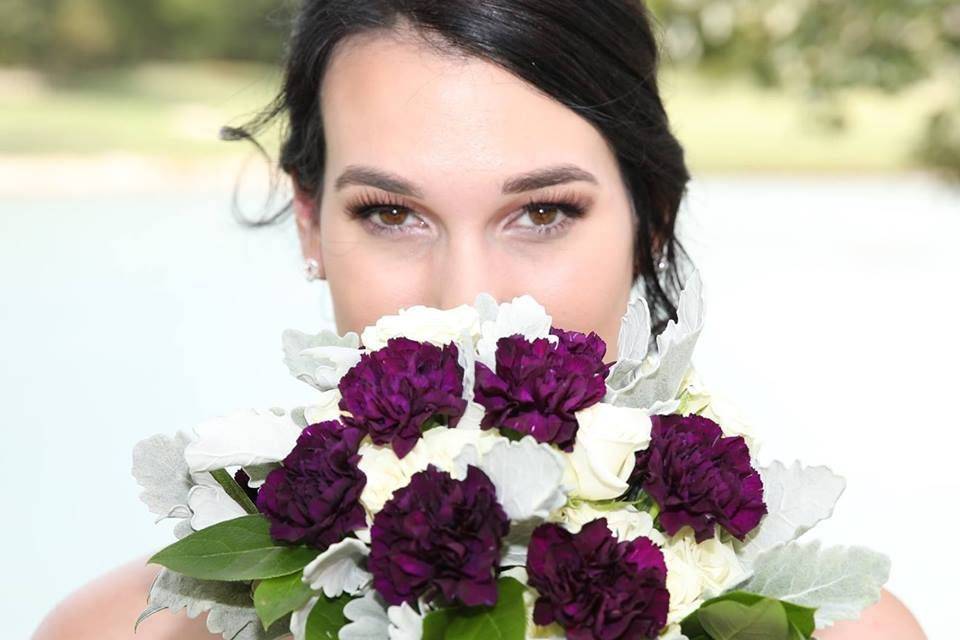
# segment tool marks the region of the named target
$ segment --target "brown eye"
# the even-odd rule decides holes
[[[557,216],[558,212],[558,207],[551,205],[533,205],[528,211],[531,221],[533,221],[535,225],[549,225],[553,223]]]
[[[380,220],[387,226],[401,226],[409,212],[407,212],[398,208],[385,208],[379,212]]]

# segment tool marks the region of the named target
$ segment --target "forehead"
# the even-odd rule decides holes
[[[476,58],[446,55],[418,39],[383,31],[353,36],[340,43],[331,58],[320,91],[327,147],[327,177],[349,163],[371,164],[415,178],[445,174],[463,179],[466,174],[498,178],[504,173],[527,170],[534,166],[571,162],[600,174],[614,169],[614,158],[605,140],[590,123],[565,106],[495,64]]]

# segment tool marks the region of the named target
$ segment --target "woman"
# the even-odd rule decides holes
[[[306,2],[294,25],[282,93],[251,128],[227,130],[232,139],[249,138],[278,115],[288,119],[280,164],[294,184],[293,210],[309,275],[329,281],[339,331],[359,330],[380,316],[417,303],[446,308],[470,301],[482,290],[502,299],[529,292],[545,305],[559,327],[597,332],[616,354],[618,326],[632,288],[646,296],[658,329],[675,314],[674,301],[682,281],[683,251],[674,235],[674,223],[689,177],[680,145],[671,133],[656,82],[658,53],[649,15],[640,3],[624,0],[589,3],[572,0],[351,0]],[[35,638],[129,638],[157,568],[139,559],[81,589],[49,615]],[[859,621],[840,624],[818,635],[821,640],[915,640],[925,637],[911,614],[887,592]],[[137,638],[210,638],[202,621],[160,611],[141,625]]]

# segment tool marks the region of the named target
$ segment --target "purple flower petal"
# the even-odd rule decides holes
[[[307,426],[300,435],[294,448],[276,469],[268,474],[256,497],[257,508],[271,521],[270,534],[274,539],[294,543],[301,543],[323,549],[343,539],[353,531],[363,528],[366,524],[365,512],[359,501],[360,495],[366,483],[366,477],[358,467],[359,457],[357,451],[363,435],[359,430],[343,426],[339,421],[325,421]]]
[[[602,359],[606,349],[605,343],[593,331],[589,335],[552,328],[549,332],[559,338],[555,346],[546,337],[529,341],[520,334],[500,338],[497,343],[495,372],[481,362],[476,362],[475,400],[487,409],[481,425],[485,429],[502,427],[533,436],[538,442],[551,443],[566,451],[572,451],[578,427],[575,412],[601,401],[606,392],[606,376],[613,363],[603,364]]]
[[[421,597],[447,604],[460,603],[470,606],[495,604],[497,598],[496,571],[499,565],[502,540],[509,530],[509,521],[497,499],[494,485],[480,469],[469,465],[465,480],[457,480],[430,464],[427,469],[413,475],[408,485],[398,490],[376,515],[371,530],[371,549],[367,565],[373,576],[373,586],[390,605],[413,604]]]
[[[629,484],[641,488],[657,502],[661,509],[658,521],[669,534],[674,535],[684,526],[691,526],[698,542],[713,536],[716,523],[741,540],[756,527],[767,510],[763,500],[763,488],[761,476],[752,466],[748,447],[741,436],[725,437],[719,425],[708,418],[694,414],[683,416],[673,414],[652,416],[651,442],[648,448],[637,453],[636,464]]]
[[[423,343],[403,337],[389,338],[384,348],[362,354],[359,362],[342,377],[338,386],[341,396],[339,408],[350,413],[342,418],[344,423],[368,433],[375,444],[390,445],[398,457],[403,458],[413,448],[420,437],[424,423],[435,416],[445,419],[448,426],[456,426],[468,405],[463,397],[463,370],[457,359],[458,351],[454,342],[441,347],[430,343]]]
[[[544,524],[534,530],[529,544],[527,566],[529,584],[539,593],[534,608],[534,621],[540,625],[557,623],[565,629],[567,638],[585,640],[627,640],[656,637],[666,624],[669,605],[669,593],[666,587],[666,566],[662,552],[652,541],[644,537],[619,543],[607,526],[606,518],[587,523],[576,535],[555,524]]]

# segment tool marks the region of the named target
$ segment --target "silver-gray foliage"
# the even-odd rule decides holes
[[[752,576],[736,588],[805,606],[816,608],[815,616],[816,628],[831,626],[835,621],[856,619],[865,608],[879,601],[881,588],[889,578],[890,560],[884,554],[859,546],[836,546],[821,548],[819,540],[805,544],[791,542],[763,552],[756,557]]]
[[[132,456],[132,473],[137,482],[143,489],[139,497],[147,506],[151,512],[159,516],[158,521],[167,518],[181,518],[174,530],[175,535],[180,538],[190,533],[189,519],[192,514],[187,502],[187,496],[190,489],[195,483],[184,457],[184,450],[190,438],[182,432],[177,432],[173,438],[163,434],[158,434],[142,440],[135,445]]]
[[[788,468],[778,460],[767,467],[760,469],[763,485],[763,497],[768,510],[760,524],[743,542],[734,541],[738,556],[746,569],[750,569],[757,555],[780,544],[792,541],[821,521],[830,517],[837,501],[845,489],[845,480],[824,466],[803,467],[797,460]]]
[[[207,629],[214,634],[220,634],[225,640],[271,640],[289,633],[289,616],[277,621],[268,630],[264,630],[254,609],[249,583],[243,582],[201,580],[182,575],[164,568],[159,572],[150,589],[147,607],[134,624],[134,631],[146,618],[160,610],[166,609],[175,614],[185,609],[188,618],[194,618],[208,611],[206,620]]]
[[[282,332],[282,339],[285,363],[293,376],[322,391],[328,390],[336,387],[340,377],[359,357],[359,335],[351,330],[341,337],[336,332],[326,329],[312,335],[293,329],[287,329]]]
[[[689,368],[695,346],[703,325],[704,314],[700,273],[694,270],[681,293],[677,311],[677,321],[670,320],[662,333],[657,336],[657,354],[646,354],[646,345],[649,340],[651,322],[646,301],[640,297],[631,304],[621,322],[617,363],[612,367],[607,382],[607,392],[603,401],[616,405],[638,408],[651,408],[658,404],[673,401]]]

